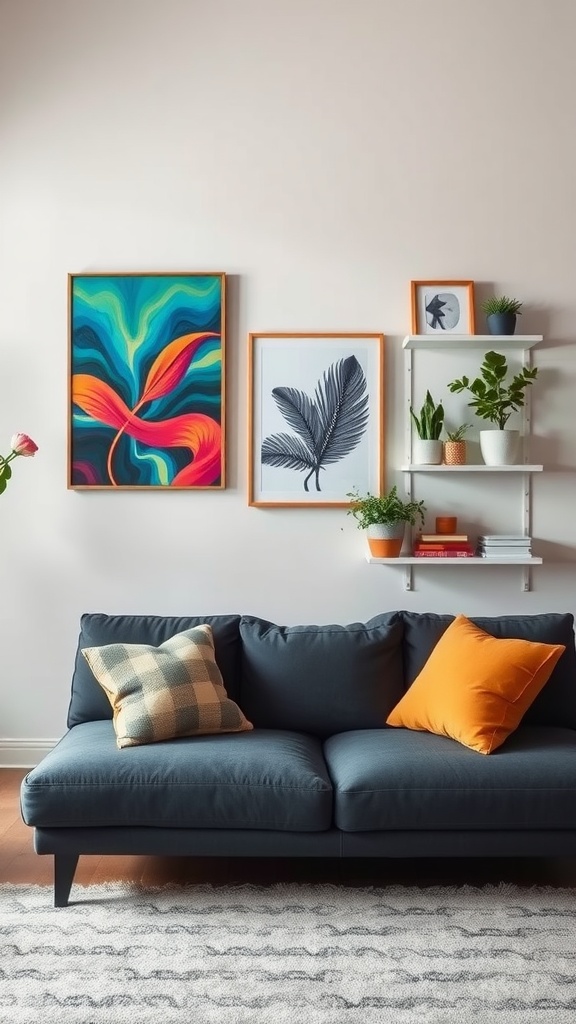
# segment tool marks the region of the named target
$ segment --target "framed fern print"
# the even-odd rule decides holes
[[[75,489],[217,489],[225,486],[224,392],[225,274],[221,272],[159,273],[93,273],[69,275],[69,434],[68,487]]]
[[[384,473],[384,338],[382,334],[362,333],[250,333],[249,341],[249,505],[262,508],[277,507],[350,507],[348,493],[357,487],[362,492],[381,493]]]

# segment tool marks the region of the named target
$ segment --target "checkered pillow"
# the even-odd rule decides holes
[[[115,644],[86,648],[81,651],[96,679],[104,690],[113,708],[117,744],[120,748],[186,736],[247,731],[253,728],[236,703],[228,698],[215,658],[212,628],[208,625],[200,625],[172,637],[157,647],[137,644]]]

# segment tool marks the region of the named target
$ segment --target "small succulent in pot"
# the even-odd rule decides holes
[[[522,302],[514,298],[510,298],[506,296],[494,296],[483,301],[481,305],[484,312],[487,316],[496,313],[513,313],[517,315],[521,315],[521,310]]]
[[[466,462],[467,446],[465,438],[465,434],[472,425],[465,423],[452,430],[447,430],[447,439],[444,443],[444,463],[447,465],[464,465]]]
[[[486,316],[488,329],[491,334],[514,335],[516,323],[516,317],[521,314],[521,307],[523,303],[517,299],[506,296],[494,296],[484,300],[481,304],[482,309]]]
[[[450,442],[458,442],[463,441],[467,432],[472,426],[472,424],[467,424],[465,423],[454,429],[450,431],[446,429],[447,440]]]

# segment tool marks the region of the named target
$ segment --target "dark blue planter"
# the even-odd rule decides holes
[[[488,330],[491,335],[512,335],[515,333],[516,319],[516,314],[508,312],[506,313],[495,313],[487,316],[487,322]]]

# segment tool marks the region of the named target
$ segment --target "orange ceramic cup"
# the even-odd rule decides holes
[[[448,534],[455,533],[457,529],[457,517],[453,516],[438,516],[435,521],[436,533],[441,534]]]

